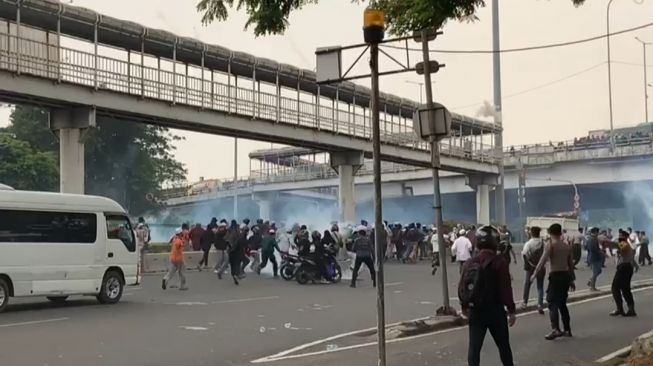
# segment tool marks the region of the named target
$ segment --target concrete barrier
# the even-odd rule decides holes
[[[158,273],[167,271],[169,267],[169,253],[147,253],[145,257],[144,265],[145,269],[144,273]],[[184,253],[186,268],[191,270],[196,268],[203,255],[203,251],[190,251]],[[209,266],[212,268],[217,261],[217,252],[213,249],[209,254]]]

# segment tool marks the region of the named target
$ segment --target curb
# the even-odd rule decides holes
[[[394,338],[401,338],[430,333],[450,328],[467,325],[469,320],[460,314],[457,316],[445,317],[435,316],[402,322],[397,325],[390,327],[386,327],[386,332]],[[572,303],[603,296],[611,294],[610,290],[603,287],[599,291],[583,293],[578,295],[569,296],[568,303]],[[631,289],[637,289],[653,287],[653,280],[641,280],[633,283]],[[517,314],[527,313],[537,310],[537,305],[530,305],[525,308],[518,307],[516,313]]]

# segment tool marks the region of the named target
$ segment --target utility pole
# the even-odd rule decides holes
[[[439,146],[436,135],[430,135],[429,140],[431,145],[432,161],[432,173],[434,197],[434,206],[439,252],[442,279],[443,313],[448,315],[450,308],[450,304],[448,288],[446,249],[444,244],[443,229],[442,203],[439,178],[440,156]],[[424,69],[424,81],[426,96],[426,110],[434,110],[433,94],[432,89],[430,56],[429,45],[429,31],[424,29],[421,33],[422,48]],[[436,124],[432,119],[432,114],[429,112],[429,124]]]
[[[383,41],[385,24],[384,13],[374,8],[374,3],[364,11],[364,41],[370,46],[371,96],[371,113],[373,153],[374,209],[375,218],[374,229],[375,236],[374,240],[375,246],[377,297],[377,328],[378,350],[378,366],[386,366],[385,306],[384,291],[384,271],[383,264],[385,255],[383,242],[386,237],[382,214],[382,197],[380,132],[379,103],[379,43]]]
[[[379,77],[412,71],[420,74],[426,70],[432,73],[445,66],[434,61],[427,62],[428,68],[419,64],[412,66],[408,56],[404,65],[378,47],[380,43],[400,42],[404,43],[407,56],[409,52],[408,40],[414,39],[421,43],[420,32],[410,36],[384,40],[385,18],[383,11],[379,10],[374,0],[364,12],[364,43],[355,45],[318,48],[316,52],[317,59],[316,80],[319,84],[335,83],[371,77],[370,116],[372,124],[374,195],[374,232],[377,292],[377,320],[378,366],[386,366],[385,302],[384,293],[384,242],[387,238],[383,222],[382,205],[381,158],[380,124],[379,119],[380,106]],[[422,108],[414,113],[414,125],[422,139],[428,140],[429,136],[435,135],[437,140],[450,135],[451,115],[445,106],[432,102],[432,110]],[[370,74],[360,75],[350,75],[351,70],[369,49],[370,55]],[[351,66],[345,71],[342,66],[342,51],[354,49],[363,49]],[[398,69],[379,71],[379,55],[384,54],[401,66]],[[432,101],[432,91],[429,77],[428,97]],[[442,32],[433,32],[428,35],[433,38]],[[431,118],[422,117],[423,113],[432,113]],[[440,236],[440,245],[445,244]],[[440,253],[446,253],[443,248]],[[429,121],[434,122],[430,126]],[[441,127],[436,129],[436,125]]]
[[[234,143],[234,181],[233,212],[233,219],[238,221],[238,138],[235,138]]]
[[[502,225],[506,224],[505,203],[504,178],[505,176],[504,168],[503,149],[502,109],[501,72],[500,41],[499,18],[499,0],[493,0],[492,5],[493,44],[493,69],[494,91],[494,104],[495,108],[494,119],[494,123],[499,127],[499,131],[495,137],[495,149],[498,160],[499,176],[495,192],[496,214],[496,221]]]
[[[644,93],[645,115],[645,121],[643,122],[649,123],[648,105],[648,91],[647,68],[647,56],[646,52],[647,46],[653,44],[650,42],[643,42],[640,38],[636,37],[634,38],[643,45],[643,59],[644,81]]]

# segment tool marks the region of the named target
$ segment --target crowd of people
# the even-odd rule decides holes
[[[191,228],[186,223],[179,228],[171,240],[170,268],[162,280],[162,289],[166,289],[175,273],[180,277],[179,290],[186,290],[184,251],[190,249],[202,251],[203,255],[196,267],[200,271],[208,268],[209,251],[213,248],[218,252],[214,272],[221,280],[228,267],[235,285],[245,277],[246,266],[257,274],[271,262],[274,277],[278,275],[279,266],[274,252],[295,254],[301,256],[312,256],[318,263],[325,252],[336,253],[338,257],[353,259],[351,287],[355,287],[359,270],[364,263],[368,268],[375,287],[375,228],[363,220],[358,226],[333,224],[325,232],[311,231],[304,225],[295,224],[289,227],[260,219],[253,223],[246,219],[241,222],[213,219],[204,228],[200,223]],[[571,319],[567,304],[569,292],[576,289],[576,270],[581,261],[583,249],[588,253],[584,264],[591,268],[593,274],[587,284],[591,291],[597,291],[597,282],[608,258],[614,258],[616,268],[611,288],[616,309],[609,316],[636,317],[634,300],[631,289],[632,276],[640,265],[652,264],[648,249],[649,240],[644,231],[620,230],[615,238],[611,230],[595,228],[569,233],[558,224],[554,224],[544,230],[538,227],[526,228],[528,239],[521,250],[525,273],[522,308],[527,310],[532,282],[537,285],[537,311],[544,315],[545,299],[552,330],[545,336],[546,340],[572,336]],[[517,307],[513,298],[512,278],[509,265],[518,261],[511,243],[511,233],[505,226],[497,228],[487,225],[479,227],[458,225],[443,232],[445,258],[458,263],[460,274],[458,293],[463,313],[469,320],[468,364],[473,366],[480,365],[480,354],[484,338],[488,330],[494,339],[503,365],[513,365],[508,328],[515,324]],[[440,260],[437,229],[417,223],[405,225],[385,222],[380,235],[384,259],[410,264],[423,260],[432,260],[432,274],[436,273]],[[135,234],[140,248],[146,247],[149,240],[147,225],[140,219]],[[548,274],[548,287],[543,288]]]
[[[555,143],[551,141],[549,142],[548,146],[553,148],[556,151],[567,151],[583,149],[583,150],[587,149],[604,148],[610,145],[610,134],[604,134],[602,135],[590,135],[578,138],[574,138],[573,142],[559,142]],[[644,145],[653,143],[653,132],[637,131],[636,132],[615,134],[615,144],[620,146],[629,145]],[[516,154],[517,150],[522,150],[527,151],[529,146],[524,145],[521,149],[512,145],[509,149],[509,153],[513,156]],[[538,147],[547,146],[546,144],[537,144],[533,147]]]

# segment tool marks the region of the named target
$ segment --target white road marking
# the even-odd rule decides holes
[[[598,359],[593,362],[598,363],[603,363],[609,361],[622,355],[625,354],[631,350],[631,346],[630,345],[623,348],[609,354]]]
[[[375,327],[349,332],[310,342],[273,355],[250,361],[253,363],[267,363],[291,359],[301,358],[321,355],[335,352],[339,352],[377,345],[376,341],[352,345],[300,354],[292,354],[300,351],[321,344],[345,337],[377,329]],[[391,339],[386,341],[387,344],[408,341],[421,338],[458,331],[463,329],[467,329],[466,325],[408,337]],[[567,304],[569,306],[574,306],[613,297],[611,294],[604,295],[575,302]],[[536,309],[532,311],[518,314],[517,317],[523,317],[539,313]],[[637,289],[632,291],[634,293],[653,289],[650,287]],[[386,327],[397,325],[398,323],[387,324]]]
[[[385,286],[386,287],[390,287],[403,285],[405,283],[403,282],[394,282],[390,283],[386,283]]]
[[[226,300],[220,301],[214,301],[210,303],[212,304],[218,304],[239,303],[246,302],[259,301],[272,300],[279,299],[279,296],[268,296],[266,297],[247,298],[241,299]]]
[[[63,317],[61,318],[46,319],[44,320],[30,321],[14,323],[0,324],[0,328],[11,327],[22,326],[38,324],[48,323],[62,321],[69,320],[69,318],[67,317]]]
[[[180,326],[178,327],[186,330],[199,331],[205,331],[209,329],[205,327],[193,326]]]
[[[204,302],[178,302],[176,303],[165,303],[168,305],[189,306],[201,306],[208,305],[208,303]]]

